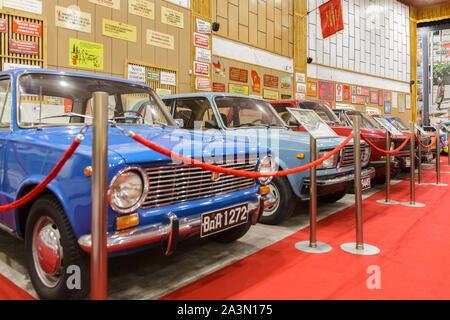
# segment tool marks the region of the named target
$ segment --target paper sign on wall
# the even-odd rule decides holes
[[[42,28],[41,24],[32,22],[24,21],[18,19],[14,19],[13,22],[13,32],[17,34],[27,35],[28,36],[41,37],[42,35]]]
[[[160,83],[163,84],[167,85],[176,86],[176,74],[174,73],[161,71],[160,74]]]
[[[10,39],[9,42],[9,53],[22,54],[35,55],[39,55],[39,44],[36,42],[21,40]]]
[[[297,73],[295,74],[296,82],[306,82],[306,74],[304,73]]]
[[[89,0],[89,2],[99,5],[100,5],[115,9],[120,10],[120,0]]]
[[[159,82],[159,73],[160,72],[156,71],[149,70],[147,73],[147,80],[153,82]]]
[[[198,62],[199,61],[194,61],[194,75],[209,76],[210,72],[210,66],[208,63]]]
[[[184,17],[183,13],[175,10],[170,9],[165,7],[161,7],[161,22],[172,26],[180,28],[184,28]]]
[[[398,106],[398,97],[397,92],[392,92],[392,108],[397,108]]]
[[[103,18],[103,26],[102,31],[104,36],[112,37],[118,39],[125,40],[133,42],[136,42],[137,38],[136,26],[129,25],[124,23]]]
[[[39,69],[40,67],[41,66],[31,65],[24,64],[6,63],[6,61],[3,65],[3,71],[5,71],[15,69],[28,69],[32,68]]]
[[[3,7],[19,10],[34,13],[40,15],[42,14],[42,1],[32,0],[3,0]]]
[[[155,16],[154,7],[154,3],[146,0],[128,0],[128,11],[129,13],[153,20],[154,20],[154,14]]]
[[[249,87],[245,85],[244,85],[229,83],[229,93],[240,94],[245,95],[249,95]]]
[[[226,87],[224,83],[215,82],[214,81],[212,85],[213,87],[213,92],[226,92]]]
[[[144,66],[140,66],[136,65],[128,64],[128,80],[129,80],[140,82],[144,82],[145,84],[146,76],[146,69]]]
[[[196,32],[194,32],[194,46],[202,47],[205,48],[209,49],[209,37],[208,35],[204,35]]]
[[[5,19],[0,19],[0,33],[7,33],[8,27],[8,21]]]
[[[69,43],[69,65],[73,67],[78,67],[97,70],[103,70],[103,66],[104,48],[103,44],[86,41],[73,38],[70,38]]]
[[[296,91],[299,93],[306,93],[307,89],[307,85],[303,83],[297,83],[296,87]]]
[[[336,84],[336,101],[339,102],[343,101],[343,97],[344,93],[343,86],[342,84]]]
[[[174,37],[171,35],[166,34],[153,30],[147,29],[147,38],[146,40],[147,44],[155,46],[162,48],[174,50]]]
[[[211,90],[211,80],[208,78],[200,77],[196,77],[195,82],[195,86],[196,90],[209,91]]]
[[[157,87],[156,92],[159,96],[165,96],[173,94],[171,93],[173,92],[169,89],[166,89],[158,88]]]
[[[277,100],[279,96],[277,91],[270,90],[266,89],[264,89],[263,96],[264,99],[275,100]]]
[[[411,109],[411,97],[408,93],[406,96],[406,109]]]
[[[209,34],[211,33],[211,23],[200,19],[196,18],[196,30],[198,33]]]
[[[201,61],[204,62],[211,63],[211,50],[205,49],[199,47],[195,47],[195,60]]]
[[[79,10],[73,9],[70,7],[67,8],[59,6],[55,6],[55,26],[88,33],[92,32],[91,31],[91,14],[83,12]]]

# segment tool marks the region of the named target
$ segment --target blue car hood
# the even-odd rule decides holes
[[[238,141],[234,141],[206,133],[201,135],[188,130],[142,126],[124,126],[125,131],[131,130],[146,139],[158,145],[175,152],[190,157],[194,157],[200,160],[205,160],[204,157],[212,158],[216,161],[223,161],[223,155],[237,154],[249,154],[253,157],[256,157],[258,152],[267,153],[267,148],[261,148],[258,146],[251,146],[247,143]],[[136,142],[131,138],[123,134],[119,129],[110,127],[108,138],[108,158],[111,160],[120,156],[126,163],[139,163],[152,161],[170,161],[171,159]],[[52,148],[58,148],[62,150],[66,150],[81,128],[79,127],[47,127],[40,130],[27,130],[26,138],[29,142],[43,145],[47,145]],[[89,127],[85,134],[85,137],[77,151],[77,153],[91,158],[92,152],[92,127]]]

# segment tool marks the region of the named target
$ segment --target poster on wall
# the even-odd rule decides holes
[[[361,90],[361,95],[369,97],[370,95],[370,89],[366,87],[362,87]]]
[[[213,75],[216,76],[225,77],[226,75],[226,61],[218,59],[213,59],[212,63],[213,69]]]
[[[306,74],[304,73],[295,73],[295,76],[296,82],[306,82]]]
[[[366,101],[366,97],[364,96],[357,95],[356,97],[355,95],[355,102],[353,103],[360,105],[365,105]]]
[[[321,81],[319,81],[319,87],[318,91],[319,95],[319,99],[324,100],[330,100],[330,101],[334,100],[334,84],[329,82]]]
[[[383,101],[384,95],[383,90],[379,90],[378,93],[378,106],[382,107],[384,103],[384,99]]]
[[[296,92],[301,93],[306,93],[307,91],[307,85],[304,83],[297,83],[296,88]]]
[[[136,42],[137,38],[136,26],[130,25],[124,23],[103,18],[102,33],[105,36],[128,41],[132,42]]]
[[[209,78],[210,72],[210,65],[207,63],[200,62],[196,61],[194,61],[194,75],[208,76]]]
[[[306,100],[306,97],[304,93],[296,93],[295,98],[296,100],[300,100],[302,101]]]
[[[355,86],[351,86],[351,95],[356,95],[357,93],[357,87]]]
[[[196,77],[195,80],[195,86],[196,90],[205,91],[210,91],[211,89],[211,81],[209,78],[201,77]]]
[[[370,91],[370,103],[373,104],[378,104],[379,102],[378,95],[378,91]]]
[[[104,48],[103,44],[86,41],[73,38],[69,38],[69,65],[73,67],[79,67],[88,69],[99,70],[103,70],[104,52]]]
[[[99,5],[104,6],[115,9],[120,10],[120,0],[89,0],[89,2]]]
[[[199,47],[195,47],[195,60],[202,61],[202,62],[211,63],[211,50],[205,49]]]
[[[196,32],[195,31],[193,36],[194,38],[194,46],[200,47],[204,48],[209,49],[209,44],[210,38],[208,35],[204,35]]]
[[[147,29],[147,34],[146,43],[150,45],[155,46],[162,48],[174,50],[174,36],[167,34],[162,33],[154,30]]]
[[[145,84],[146,76],[146,70],[145,66],[143,66],[128,64],[128,77],[127,75],[128,80],[129,80],[140,82],[144,82]]]
[[[403,93],[399,93],[398,96],[398,106],[399,112],[405,112],[405,94]]]
[[[20,54],[35,55],[39,55],[39,43],[30,41],[11,39],[9,39],[9,53]]]
[[[405,106],[406,104],[406,109],[409,109],[407,110],[411,109],[411,96],[408,94],[407,93],[405,100],[406,98]]]
[[[158,71],[148,70],[147,73],[147,80],[151,82],[159,82],[159,73]]]
[[[42,27],[40,23],[36,23],[14,19],[13,22],[13,33],[25,35],[27,36],[40,37],[42,36]]]
[[[267,74],[264,74],[264,79],[263,77],[264,85],[265,87],[274,88],[278,88],[278,82],[279,78],[276,76],[271,75]]]
[[[30,68],[34,69],[38,69],[41,67],[39,66],[33,65],[21,64],[9,63],[5,62],[3,65],[3,71],[11,70],[16,69],[30,69]]]
[[[2,0],[4,1],[0,1],[0,2],[3,6],[3,7],[29,12],[40,15],[42,14],[42,1],[32,0]]]
[[[344,100],[343,84],[336,84],[335,87],[336,91],[335,95],[337,103],[338,102],[340,102]]]
[[[292,80],[291,76],[281,76],[281,88],[284,89],[290,89],[292,86]]]
[[[229,70],[229,80],[238,82],[247,83],[248,83],[248,70],[234,67],[230,67]]]
[[[384,106],[384,113],[386,114],[390,114],[391,112],[391,102],[385,101]]]
[[[176,74],[172,72],[168,72],[162,71],[160,73],[160,83],[164,85],[176,86],[177,84],[176,78]]]
[[[317,82],[315,81],[308,81],[307,84],[307,95],[311,97],[317,97]]]
[[[172,94],[172,91],[170,89],[156,88],[156,91],[157,95],[162,96],[160,97],[170,95]]]
[[[344,85],[343,88],[344,93],[343,96],[343,100],[349,102],[351,101],[351,87],[348,85]]]
[[[154,20],[155,15],[154,4],[153,2],[146,0],[128,0],[128,12],[135,15],[149,19]]]
[[[388,102],[392,102],[391,101],[392,96],[391,98],[391,92],[384,92],[384,100]]]
[[[251,80],[252,92],[260,93],[261,91],[261,78],[260,73],[254,70],[251,70]]]
[[[8,29],[8,21],[5,19],[1,19],[0,17],[0,33],[7,33]]]
[[[90,13],[83,12],[78,9],[74,9],[71,7],[66,8],[59,6],[55,6],[55,23],[56,27],[59,27],[79,31],[89,33],[91,32],[91,24],[92,26],[91,17]]]
[[[391,106],[393,109],[398,107],[398,96],[397,92],[392,92]]]
[[[243,85],[230,83],[228,85],[228,89],[229,93],[240,94],[245,95],[249,95],[249,88],[247,85]]]
[[[358,95],[362,95],[362,88],[361,87],[357,87],[356,90],[356,94]]]
[[[212,85],[213,90],[211,91],[216,92],[226,92],[226,87],[225,83],[213,82]]]
[[[274,100],[278,100],[279,96],[277,91],[266,89],[264,89],[263,92],[263,98],[265,99]]]
[[[319,6],[322,34],[323,39],[324,39],[344,29],[344,24],[342,10],[342,5],[341,0],[330,0]]]
[[[200,19],[198,18],[196,18],[196,32],[206,34],[210,34],[211,32],[211,23]]]
[[[184,14],[181,12],[162,6],[161,9],[161,22],[165,24],[179,28],[184,28]]]

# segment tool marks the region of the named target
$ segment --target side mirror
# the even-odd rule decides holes
[[[179,126],[177,127],[183,128],[184,126],[184,120],[182,119],[174,119],[176,124]]]

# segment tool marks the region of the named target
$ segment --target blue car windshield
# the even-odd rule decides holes
[[[93,92],[100,91],[108,93],[108,118],[118,124],[175,126],[174,122],[160,98],[150,88],[143,85],[135,84],[114,80],[61,74],[41,73],[30,73],[19,76],[19,87],[18,122],[21,127],[79,125],[92,124],[93,115]],[[133,111],[138,108],[139,112]]]

